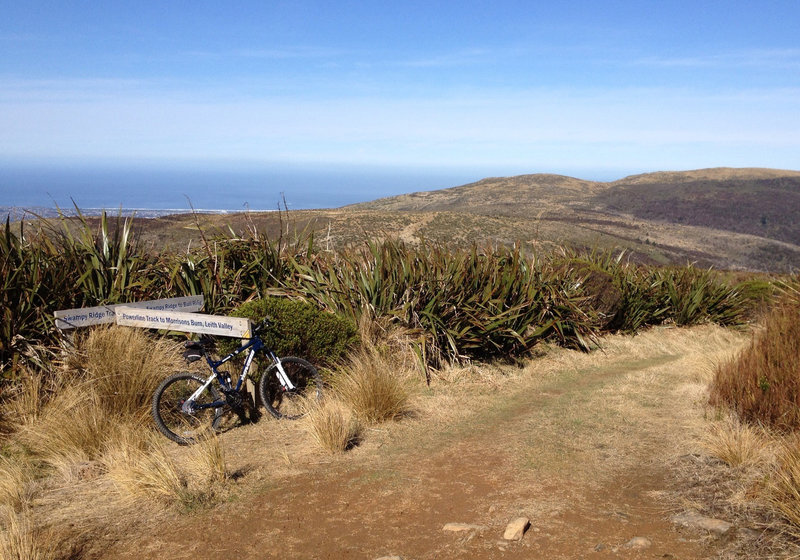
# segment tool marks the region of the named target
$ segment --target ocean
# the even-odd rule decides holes
[[[72,209],[74,202],[81,210],[104,209],[111,211],[122,209],[152,210],[161,213],[185,212],[191,209],[210,211],[274,210],[285,203],[291,209],[332,208],[410,192],[447,188],[479,180],[487,175],[479,170],[441,169],[330,165],[291,166],[287,165],[231,167],[194,165],[190,166],[19,164],[0,163],[0,208]]]

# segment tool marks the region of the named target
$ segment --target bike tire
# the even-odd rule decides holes
[[[304,415],[306,411],[305,399],[309,398],[319,400],[322,395],[322,380],[317,370],[311,363],[304,359],[296,357],[281,358],[281,364],[285,372],[297,389],[286,391],[277,379],[277,364],[272,364],[261,376],[258,386],[259,397],[269,413],[276,418],[297,419]]]
[[[199,437],[210,431],[216,431],[222,418],[223,406],[203,409],[194,414],[187,414],[182,409],[183,402],[207,381],[199,375],[187,372],[182,372],[171,375],[164,380],[155,391],[152,402],[152,414],[158,429],[164,436],[181,445],[188,445],[196,442]],[[209,386],[199,399],[201,403],[212,403],[221,400],[218,392],[215,387]]]

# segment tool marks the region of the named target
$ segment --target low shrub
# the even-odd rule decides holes
[[[711,387],[711,404],[731,407],[742,419],[787,430],[800,428],[800,320],[800,302],[786,299],[767,316],[763,328],[754,334],[752,341],[738,356],[719,365]]]
[[[297,356],[305,358],[316,364],[332,364],[341,359],[358,340],[358,331],[354,323],[348,319],[319,309],[314,305],[299,300],[271,297],[244,303],[232,312],[233,316],[250,318],[255,324],[269,316],[273,327],[261,335],[268,347],[280,356]],[[231,340],[221,343],[220,350],[224,353],[232,351],[238,342]]]

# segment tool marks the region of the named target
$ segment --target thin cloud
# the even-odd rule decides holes
[[[747,67],[767,67],[773,69],[795,69],[800,67],[800,49],[789,49],[756,49],[715,54],[678,57],[645,57],[634,60],[634,64],[644,66],[686,68],[705,68],[722,67],[726,68]]]
[[[268,48],[245,48],[215,51],[203,50],[193,50],[183,52],[187,56],[201,58],[212,58],[219,59],[234,58],[276,60],[311,59],[330,59],[352,54],[345,50],[311,46],[298,46],[294,47]]]
[[[499,54],[496,50],[477,48],[473,48],[447,53],[443,53],[431,56],[417,58],[413,58],[396,62],[396,65],[412,68],[424,68],[447,67],[468,65],[478,63],[482,63],[493,58],[497,58]]]

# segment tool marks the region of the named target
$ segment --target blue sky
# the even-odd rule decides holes
[[[427,168],[480,168],[498,174],[553,171],[589,178],[606,170],[635,172],[720,166],[800,168],[800,1],[738,1],[436,2],[201,2],[49,2],[0,0],[0,161],[164,165],[198,162],[210,166],[338,164]]]

